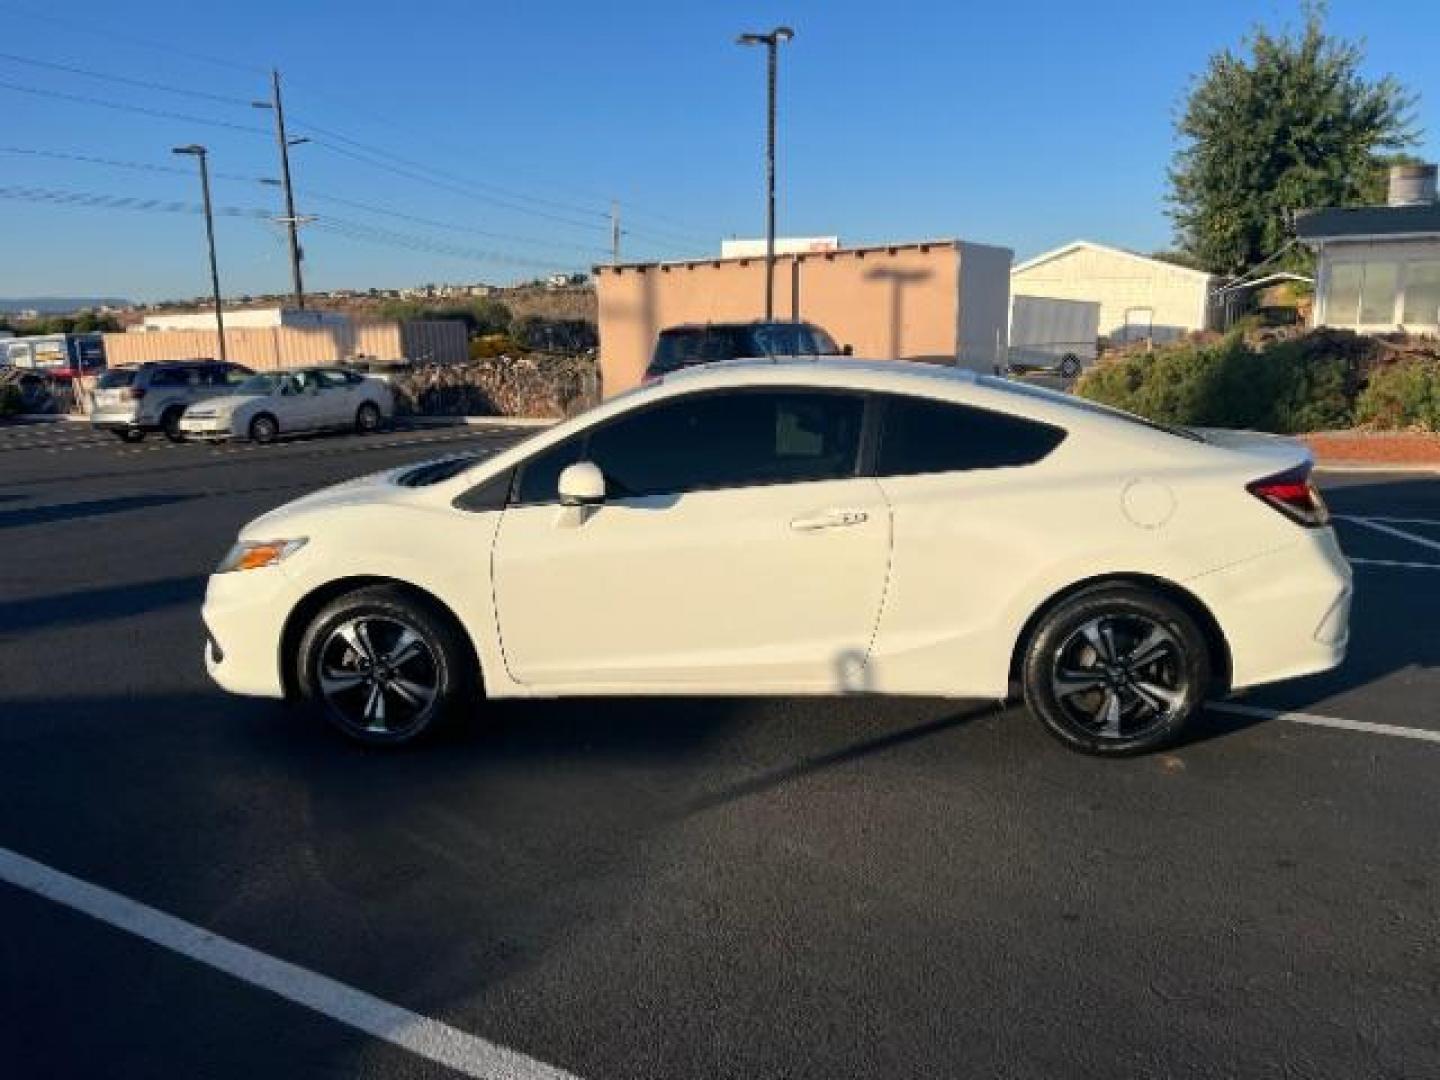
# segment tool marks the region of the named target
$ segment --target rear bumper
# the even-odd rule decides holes
[[[1331,528],[1307,530],[1296,544],[1186,582],[1186,586],[1206,604],[1219,623],[1231,655],[1230,689],[1239,689],[1325,671],[1342,664],[1348,647],[1350,606],[1353,593],[1352,573]]]

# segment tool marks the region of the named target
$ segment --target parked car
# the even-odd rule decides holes
[[[750,363],[695,368],[601,405],[495,456],[407,466],[311,494],[250,522],[209,581],[204,608],[207,669],[223,688],[246,695],[306,697],[344,733],[368,744],[406,743],[474,694],[492,698],[616,694],[911,694],[1004,700],[1018,683],[1030,708],[1067,746],[1101,755],[1146,751],[1180,737],[1209,695],[1332,668],[1346,652],[1351,579],[1300,443],[1231,433],[1223,444],[1071,397],[956,369],[897,363]]]
[[[662,329],[644,379],[650,381],[685,367],[737,359],[812,356],[832,356],[848,354],[848,349],[842,349],[825,330],[811,323],[776,321],[758,321],[739,323],[689,324]]]
[[[283,435],[329,429],[351,429],[363,433],[377,431],[393,417],[393,398],[387,382],[338,367],[316,367],[252,375],[235,387],[233,393],[223,398],[208,400],[186,410],[178,423],[182,437],[198,439],[249,439],[258,443],[269,443]]]
[[[139,442],[149,432],[162,430],[171,441],[181,441],[180,420],[187,408],[199,402],[226,395],[253,372],[242,365],[210,360],[152,362],[111,368],[98,375],[90,421],[93,428],[110,431],[126,442]]]

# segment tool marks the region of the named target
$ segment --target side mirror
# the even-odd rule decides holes
[[[583,461],[568,466],[559,476],[558,491],[561,505],[572,507],[595,506],[604,502],[606,489],[605,479],[601,470],[593,462]]]
[[[854,355],[854,349],[852,344],[844,344],[841,349],[841,354],[845,356],[849,357]]]

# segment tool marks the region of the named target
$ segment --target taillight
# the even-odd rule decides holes
[[[142,388],[132,386],[129,388],[128,393],[129,397],[135,400],[142,399],[145,395],[146,391]]]
[[[1310,467],[1306,465],[1301,467],[1255,481],[1247,485],[1247,490],[1295,521],[1307,527],[1320,527],[1328,524],[1330,519],[1329,511],[1319,491],[1309,479]]]

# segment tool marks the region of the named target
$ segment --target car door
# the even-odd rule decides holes
[[[291,381],[295,392],[285,397],[285,407],[291,419],[290,430],[313,430],[325,425],[327,399],[316,371],[302,369],[291,373]]]
[[[542,453],[523,466],[493,545],[492,573],[503,651],[510,674],[522,683],[578,689],[824,690],[865,688],[867,653],[884,593],[890,542],[889,509],[875,480],[857,475],[865,401],[862,395],[784,388],[695,393],[633,410]],[[559,471],[583,457],[599,466],[608,481],[604,505],[581,509],[556,505]]]
[[[318,423],[322,426],[332,428],[353,425],[359,401],[355,385],[350,382],[342,370],[320,369],[313,373],[319,385],[318,403]]]

